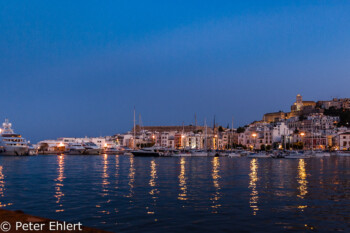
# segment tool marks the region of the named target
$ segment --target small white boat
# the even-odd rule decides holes
[[[246,156],[249,158],[271,158],[271,156],[269,154],[265,153],[251,153]]]
[[[336,155],[339,156],[350,156],[350,151],[336,151]]]
[[[312,155],[314,155],[316,157],[328,157],[332,155],[328,152],[322,151],[314,151]]]
[[[192,157],[206,157],[208,156],[208,152],[204,151],[194,150],[195,151],[191,151],[191,153],[190,153]]]
[[[189,153],[179,153],[177,154],[173,154],[172,157],[191,157],[191,154]]]
[[[174,157],[191,157],[191,153],[188,151],[173,151],[173,153],[169,156]]]
[[[311,156],[312,155],[308,154],[301,153],[294,151],[290,152],[286,152],[285,156],[283,157],[286,159],[300,159],[311,158]]]
[[[241,157],[241,154],[236,152],[230,152],[228,155],[228,157],[232,157],[230,158],[235,157]]]

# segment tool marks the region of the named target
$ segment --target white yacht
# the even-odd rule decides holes
[[[117,145],[113,142],[106,142],[102,151],[103,154],[110,154],[115,155],[120,153],[123,151],[118,150]]]
[[[82,144],[78,143],[69,143],[67,147],[66,146],[66,150],[65,153],[71,155],[82,155],[86,149],[85,148]]]
[[[83,152],[83,154],[88,155],[98,155],[102,153],[100,152],[104,151],[94,143],[92,142],[85,142],[87,143],[83,143],[82,146],[86,149]]]
[[[11,127],[12,127],[12,124],[10,124],[7,118],[3,124],[2,123],[3,128],[1,129],[0,130],[0,155],[10,155],[12,156],[29,155],[29,147],[28,143],[25,138],[24,138],[19,134],[14,133],[14,132]]]

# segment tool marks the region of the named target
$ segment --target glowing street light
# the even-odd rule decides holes
[[[254,151],[255,149],[256,144],[255,146],[256,143],[256,139],[257,135],[256,133],[253,133],[252,136],[254,139]]]

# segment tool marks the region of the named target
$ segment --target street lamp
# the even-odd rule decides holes
[[[305,136],[305,133],[303,132],[300,133],[302,144],[303,142],[302,147],[304,147],[303,137]]]
[[[253,149],[255,150],[256,139],[257,135],[256,133],[253,133],[252,136],[254,139],[254,145]]]

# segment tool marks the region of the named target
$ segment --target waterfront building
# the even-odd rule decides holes
[[[273,142],[272,138],[272,134],[271,125],[266,123],[262,123],[258,122],[260,123],[254,123],[248,126],[244,132],[239,134],[238,139],[238,143],[251,149],[260,149],[264,147],[271,146]]]
[[[282,142],[283,137],[288,135],[292,134],[292,131],[289,126],[285,123],[287,122],[278,122],[273,126],[272,131],[272,142],[275,143],[275,142],[280,143]]]
[[[350,109],[350,98],[345,98],[341,99],[337,98],[333,98],[332,100],[324,101],[318,101],[317,104],[320,107],[326,109],[334,108],[335,109],[342,109],[340,108],[346,109]]]
[[[339,150],[350,150],[350,132],[343,132],[345,133],[340,133],[338,136],[339,146]]]

